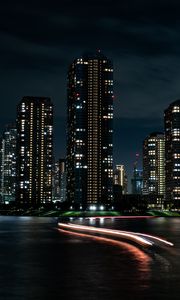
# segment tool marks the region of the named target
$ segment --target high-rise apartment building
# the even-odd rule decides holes
[[[116,165],[114,172],[114,185],[117,185],[122,187],[122,194],[127,194],[127,186],[128,184],[127,177],[124,165]]]
[[[164,133],[154,132],[147,137],[146,138],[143,143],[143,192],[146,194],[151,194],[160,195],[164,198],[165,192],[165,142]]]
[[[5,129],[3,133],[2,137],[0,141],[0,202],[7,203],[12,202],[10,201],[15,201],[16,178],[16,148],[17,136],[17,132],[16,128],[14,124],[9,124]]]
[[[175,209],[180,208],[180,100],[176,100],[175,102],[171,103],[164,113],[165,129],[165,155],[166,163],[165,167],[166,179],[166,201],[167,205]]]
[[[53,152],[53,106],[50,98],[44,97],[24,97],[17,106],[17,180],[16,201],[18,203],[30,206],[38,206],[44,203],[50,203],[52,199],[52,174]]]
[[[67,146],[67,199],[70,203],[83,208],[94,208],[101,204],[109,206],[113,198],[113,108],[113,67],[111,61],[99,52],[95,54],[84,55],[73,62],[70,67],[68,75],[68,95]]]

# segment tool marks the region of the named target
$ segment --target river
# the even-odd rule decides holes
[[[86,236],[61,232],[57,228],[57,219],[49,218],[27,217],[2,217],[0,219],[0,299],[3,300],[58,300],[70,299],[87,300],[146,299],[179,299],[180,291],[180,218],[127,219],[87,220],[75,220],[76,223],[108,228],[141,232],[163,237],[175,244],[174,247],[167,247],[151,253],[142,249],[138,246],[133,246],[126,242],[115,243]]]

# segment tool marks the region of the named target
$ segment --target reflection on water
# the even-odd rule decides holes
[[[105,244],[110,244],[108,245],[119,247],[125,252],[126,252],[126,255],[129,255],[130,259],[133,259],[135,263],[136,261],[137,263],[137,268],[139,271],[143,271],[143,276],[146,276],[144,277],[149,278],[150,270],[149,264],[151,260],[150,255],[149,257],[146,253],[134,246],[125,242],[123,242],[104,237],[94,236],[87,234],[70,231],[65,230],[61,229],[58,229],[58,231],[68,235],[74,235],[79,237],[83,237],[89,238],[97,242],[101,242]]]
[[[131,245],[125,242],[115,241],[110,238],[104,238],[99,236],[93,237],[86,233],[69,233],[57,230],[57,220],[49,218],[17,217],[0,217],[0,299],[5,300],[39,300],[70,299],[87,300],[146,299],[179,299],[180,287],[179,288],[180,268],[180,219],[176,218],[162,218],[143,220],[92,220],[77,220],[76,223],[110,228],[115,229],[141,232],[159,236],[171,241],[176,245],[172,248],[162,248],[157,251],[147,251]]]

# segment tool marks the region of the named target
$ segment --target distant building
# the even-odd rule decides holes
[[[138,194],[122,194],[118,200],[114,202],[114,209],[122,211],[126,213],[133,212],[143,213],[147,210],[148,204],[148,200],[146,195]]]
[[[120,201],[122,197],[122,186],[117,184],[114,184],[113,187],[113,201],[116,203]]]
[[[164,113],[165,129],[165,153],[166,165],[165,169],[166,177],[166,205],[171,208],[176,209],[180,209],[180,100],[176,100],[175,102],[171,103]]]
[[[117,185],[122,187],[122,194],[127,194],[127,186],[128,184],[127,177],[124,165],[116,165],[114,172],[114,185]]]
[[[140,169],[136,169],[138,168],[134,167],[133,174],[133,178],[131,179],[132,189],[132,194],[136,195],[138,194],[142,194],[143,184],[143,171]]]
[[[94,209],[101,205],[107,206],[111,205],[113,198],[113,107],[113,67],[111,61],[99,52],[96,53],[84,55],[74,61],[70,67],[68,75],[68,112],[67,133],[68,137],[67,144],[67,200],[73,206]]]
[[[137,153],[136,155],[136,159],[134,163],[133,174],[133,178],[132,176],[131,183],[132,189],[131,193],[135,195],[142,194],[143,184],[143,171],[140,169],[138,167],[139,154]]]
[[[52,174],[53,152],[53,106],[50,98],[44,97],[24,97],[17,106],[17,180],[16,199],[17,203],[34,207],[46,203],[50,203],[52,200]]]
[[[54,168],[54,172],[53,189],[53,201],[57,201],[64,202],[66,199],[66,163],[65,159],[59,159],[55,164]]]
[[[164,198],[165,192],[165,141],[164,134],[162,133],[157,132],[153,132],[144,140],[143,147],[143,187],[144,193],[151,194],[162,195]]]
[[[161,210],[163,206],[164,201],[162,197],[159,197],[158,202],[156,195],[150,194],[148,195],[147,193],[146,195],[142,194],[126,194],[122,195],[122,193],[116,202],[115,200],[114,206],[114,210],[115,209],[126,212],[139,212],[143,213],[147,211],[147,209],[156,210]]]
[[[7,203],[12,202],[10,201],[15,201],[16,178],[16,149],[17,135],[17,131],[15,125],[8,125],[5,129],[1,139],[0,140],[0,202]]]

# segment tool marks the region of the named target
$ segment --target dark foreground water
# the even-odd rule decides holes
[[[90,299],[94,300],[99,299],[105,300],[122,299],[179,299],[180,295],[180,218],[163,218],[140,220],[109,220],[98,222],[91,221],[91,225],[102,226],[125,230],[139,231],[164,237],[171,241],[175,244],[174,248],[163,249],[152,254],[124,243],[118,246],[111,243],[100,241],[86,237],[67,234],[57,231],[57,220],[49,218],[21,217],[0,217],[0,300],[27,300],[31,299],[36,300],[50,300],[76,299],[83,300]]]

